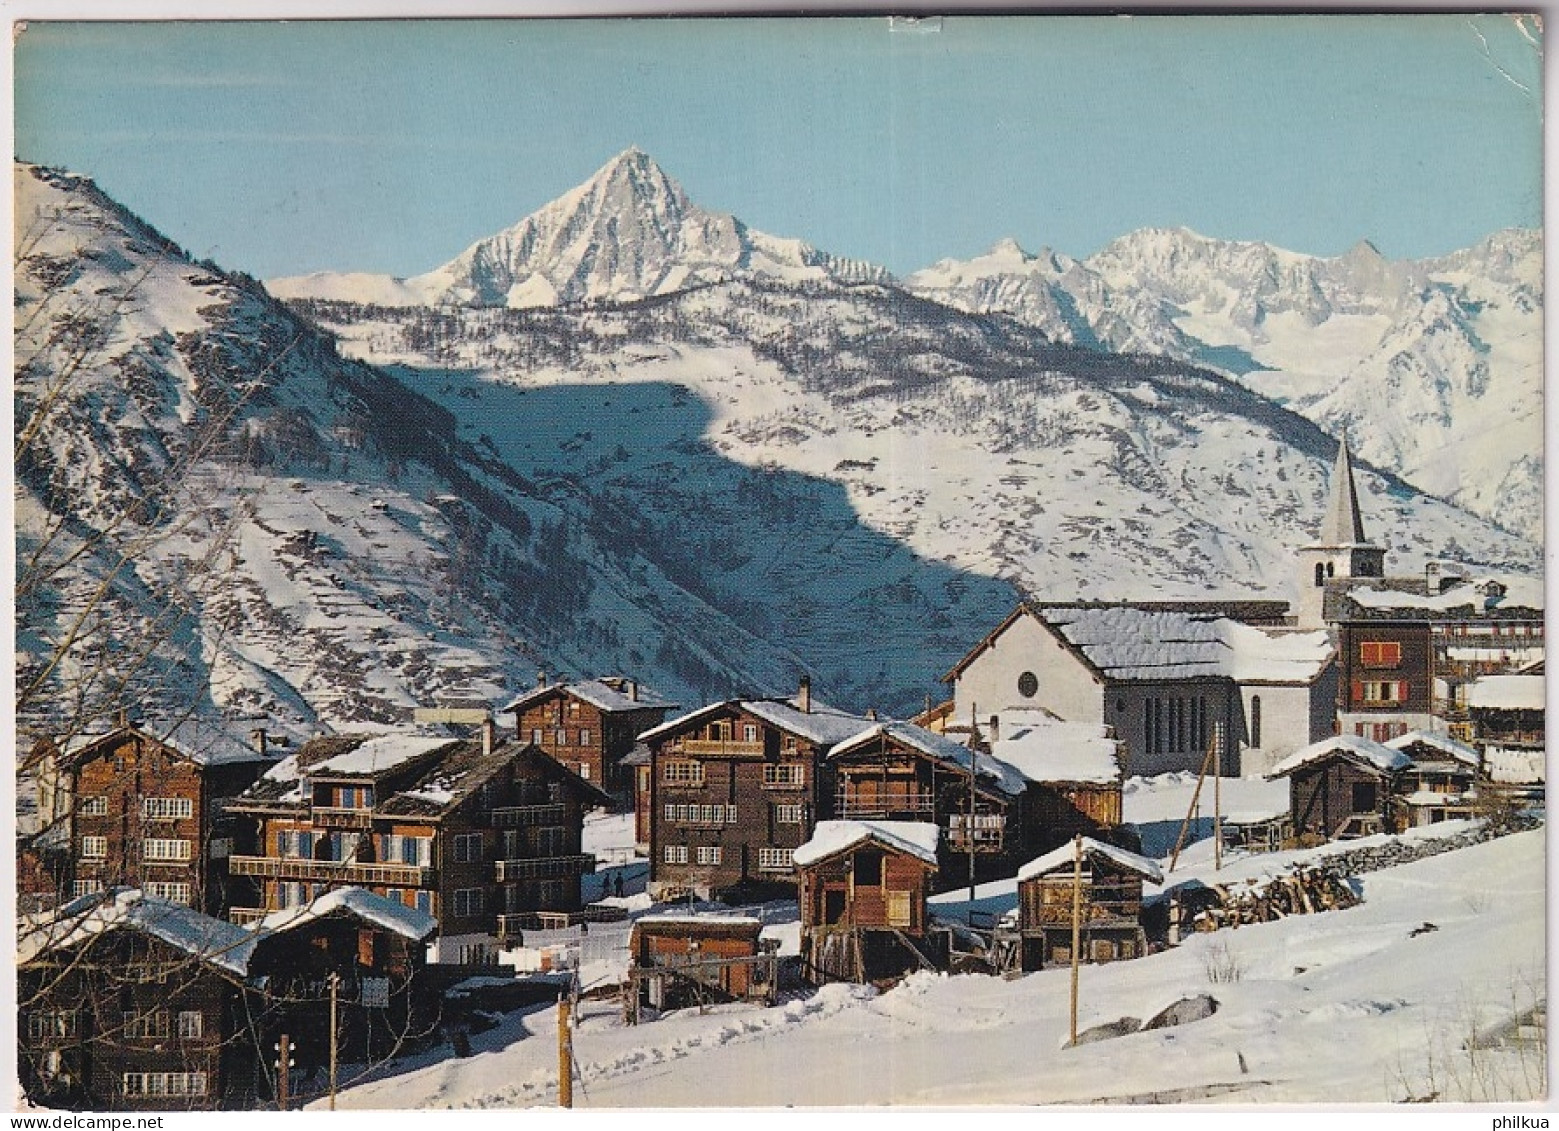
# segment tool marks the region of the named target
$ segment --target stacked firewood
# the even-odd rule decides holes
[[[1310,914],[1350,907],[1361,901],[1342,872],[1330,867],[1312,865],[1298,867],[1282,875],[1236,884],[1210,886],[1218,901],[1197,914],[1193,921],[1196,931],[1207,931],[1275,920],[1293,915]]]

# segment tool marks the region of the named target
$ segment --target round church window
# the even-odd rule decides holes
[[[1038,680],[1034,673],[1026,671],[1018,677],[1017,686],[1019,694],[1026,698],[1032,698],[1038,691]]]

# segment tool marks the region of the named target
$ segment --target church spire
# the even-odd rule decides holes
[[[1337,460],[1331,479],[1331,494],[1329,506],[1320,534],[1320,545],[1336,547],[1367,544],[1351,463],[1347,441],[1345,436],[1339,445]]]

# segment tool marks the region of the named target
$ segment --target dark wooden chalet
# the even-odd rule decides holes
[[[1398,809],[1393,800],[1401,773],[1412,764],[1408,754],[1367,738],[1344,734],[1307,746],[1281,762],[1266,777],[1290,779],[1290,821],[1294,836],[1303,844],[1398,831]]]
[[[516,715],[516,737],[541,749],[579,776],[599,786],[614,798],[618,811],[625,811],[633,804],[634,774],[622,762],[632,752],[639,734],[661,724],[669,711],[677,706],[634,681],[623,677],[605,677],[571,683],[548,683],[543,679],[537,687],[515,698],[501,710]]]
[[[793,854],[798,872],[802,939],[803,976],[814,982],[837,981],[865,982],[896,978],[919,967],[935,968],[946,964],[928,932],[927,897],[935,876],[941,829],[929,822],[842,820],[820,822],[813,837]]]
[[[1020,860],[1026,858],[1031,828],[1024,809],[1028,780],[1010,765],[969,746],[911,723],[883,721],[834,747],[829,757],[835,788],[829,815],[838,820],[914,821],[934,823],[940,830],[938,883],[945,887],[968,881],[971,855],[976,881],[1009,874]]]
[[[1011,708],[989,718],[984,738],[991,755],[1026,780],[1025,807],[1024,860],[1070,841],[1077,834],[1111,840],[1123,822],[1122,793],[1126,747],[1108,726],[1066,722],[1040,710]]]
[[[1400,772],[1395,784],[1393,799],[1398,811],[1395,824],[1402,828],[1421,827],[1450,819],[1469,818],[1475,814],[1479,796],[1480,756],[1475,749],[1442,732],[1410,732],[1385,744],[1408,755],[1412,763]]]
[[[645,1009],[663,1010],[740,1001],[757,1001],[773,1005],[777,994],[777,947],[761,945],[761,922],[754,917],[721,915],[652,915],[635,920],[630,937],[629,991],[624,1001],[628,1023],[641,1021]]]
[[[1081,837],[1026,864],[1018,873],[1018,932],[1021,942],[1021,969],[1027,971],[1073,961],[1074,913],[1081,961],[1100,963],[1143,956],[1147,940],[1141,920],[1143,882],[1162,882],[1162,873],[1156,862],[1135,853],[1088,837]]]
[[[252,743],[239,740],[224,728],[199,720],[172,724],[126,722],[106,733],[84,735],[65,740],[41,740],[31,757],[50,786],[40,792],[51,812],[40,814],[40,835],[62,832],[56,843],[68,843],[59,872],[64,900],[120,887],[136,887],[155,897],[219,914],[229,902],[225,859],[234,836],[223,815],[224,803],[254,782],[279,757],[260,737]]]
[[[814,702],[806,682],[794,699],[737,699],[711,705],[658,726],[640,736],[650,750],[650,895],[661,900],[692,892],[706,899],[741,893],[783,895],[794,883],[792,852],[809,838],[823,808],[833,800],[825,755],[838,743],[870,727],[873,721]]]
[[[17,944],[19,1079],[30,1101],[44,1105],[124,1111],[215,1109],[248,1073],[236,1036],[242,1024],[243,983],[256,938],[253,933],[182,905],[151,897],[130,888],[85,896],[23,924]]]
[[[584,812],[610,804],[610,798],[532,745],[498,740],[489,723],[478,740],[409,734],[338,736],[309,742],[229,806],[257,822],[256,854],[235,854],[229,862],[233,873],[259,882],[257,906],[238,912],[246,921],[283,908],[301,905],[338,886],[359,886],[437,918],[440,928],[431,957],[440,963],[496,963],[498,950],[541,912],[574,912],[581,904],[581,876],[594,870],[594,859],[581,849]]]

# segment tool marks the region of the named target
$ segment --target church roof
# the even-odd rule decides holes
[[[1330,547],[1369,545],[1365,532],[1347,444],[1345,440],[1339,444],[1337,460],[1332,474],[1329,506],[1320,533],[1320,545]]]

